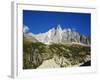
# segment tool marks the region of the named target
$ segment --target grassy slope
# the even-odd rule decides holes
[[[36,68],[42,64],[43,62],[44,61],[50,59],[55,57],[53,56],[57,56],[57,58],[59,58],[63,57],[68,60],[70,61],[71,65],[75,65],[79,63],[85,62],[85,58],[86,58],[88,54],[90,57],[90,48],[91,47],[77,44],[54,44],[48,45],[38,42],[36,42],[34,43],[28,40],[24,39],[23,44],[23,53],[24,51],[23,56],[23,68],[26,69],[31,69]],[[34,53],[36,51],[35,55]],[[34,55],[32,55],[30,54],[34,54]],[[33,57],[31,56],[35,56]],[[32,61],[31,59],[32,58]]]

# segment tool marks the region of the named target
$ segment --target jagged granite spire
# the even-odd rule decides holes
[[[87,36],[83,36],[85,35],[79,33],[76,31],[69,28],[62,29],[61,25],[59,24],[58,23],[57,27],[54,27],[46,32],[40,34],[34,35],[32,36],[35,37],[38,41],[49,44],[50,43],[79,43],[88,44],[89,45],[91,41],[90,40]]]
[[[59,29],[61,29],[61,25],[59,23],[57,27]]]

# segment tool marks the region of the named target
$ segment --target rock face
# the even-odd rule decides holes
[[[55,43],[73,43],[73,42],[77,43],[81,43],[85,44],[90,45],[90,41],[91,42],[89,37],[86,36],[79,33],[74,30],[68,29],[62,29],[60,25],[59,25],[55,28],[53,28],[48,31],[48,32],[37,34],[33,34],[34,37],[39,41],[46,44]]]
[[[39,66],[42,62],[43,61],[39,53],[39,50],[38,49],[34,49],[32,48],[30,55],[30,61],[33,65],[35,67]]]

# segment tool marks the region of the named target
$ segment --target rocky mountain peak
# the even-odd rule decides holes
[[[62,29],[60,24],[58,24],[57,29],[61,30]]]
[[[89,45],[91,41],[90,40],[88,37],[82,34],[78,34],[80,33],[75,31],[76,30],[73,31],[72,29],[68,28],[62,29],[61,25],[59,23],[57,27],[52,27],[54,28],[50,29],[46,32],[40,34],[36,34],[36,36],[34,33],[33,37],[37,39],[38,41],[46,44],[55,43],[74,43],[72,42],[76,43],[80,43],[84,44]]]

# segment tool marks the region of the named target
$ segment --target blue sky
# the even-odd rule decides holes
[[[62,29],[67,28],[75,29],[76,31],[87,36],[90,36],[91,34],[91,14],[87,13],[77,13],[61,12],[53,12],[49,11],[51,12],[47,11],[35,11],[27,10],[23,10],[23,25],[25,25],[29,27],[30,31],[31,32],[36,34],[41,32],[41,33],[45,32],[54,27],[57,27],[58,24],[60,24],[62,28]]]

